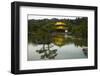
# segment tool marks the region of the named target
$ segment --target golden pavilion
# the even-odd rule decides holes
[[[65,32],[65,23],[63,22],[56,22],[55,25],[57,27],[55,27],[58,32]]]

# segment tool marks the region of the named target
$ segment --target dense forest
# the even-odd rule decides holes
[[[50,34],[51,32],[55,31],[55,26],[54,26],[56,22],[60,21],[65,23],[66,25],[65,24],[65,29],[69,31],[67,32],[74,36],[78,37],[87,38],[87,33],[88,35],[87,30],[88,30],[87,21],[88,20],[87,17],[81,17],[83,18],[69,19],[58,19],[54,18],[50,19],[44,19],[36,20],[34,19],[28,20],[28,33],[39,34],[41,35],[41,33],[47,34],[46,33]]]

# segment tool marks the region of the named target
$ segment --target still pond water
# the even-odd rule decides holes
[[[38,35],[34,36],[36,35],[33,36],[33,34],[29,39],[28,45],[28,49],[27,53],[28,51],[28,56],[27,58],[29,58],[26,60],[30,61],[37,60],[41,60],[56,59],[77,59],[84,58],[88,58],[88,54],[87,41],[86,39],[78,38],[71,36],[68,35],[64,33],[65,34],[57,33],[56,34],[50,35],[45,35],[45,37]]]

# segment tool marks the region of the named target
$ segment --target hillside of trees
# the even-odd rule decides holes
[[[41,35],[44,33],[45,35],[48,34],[48,35],[55,31],[55,23],[59,21],[63,22],[67,25],[65,25],[65,29],[69,31],[67,32],[74,36],[78,37],[87,38],[88,30],[88,18],[86,17],[81,17],[83,18],[78,18],[74,19],[70,20],[72,19],[58,19],[54,18],[50,19],[44,19],[36,20],[34,19],[28,20],[28,33],[30,34],[31,33]]]

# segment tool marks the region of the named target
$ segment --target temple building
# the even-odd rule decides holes
[[[55,24],[56,28],[55,26],[57,32],[65,32],[65,23],[63,22],[56,22]]]

